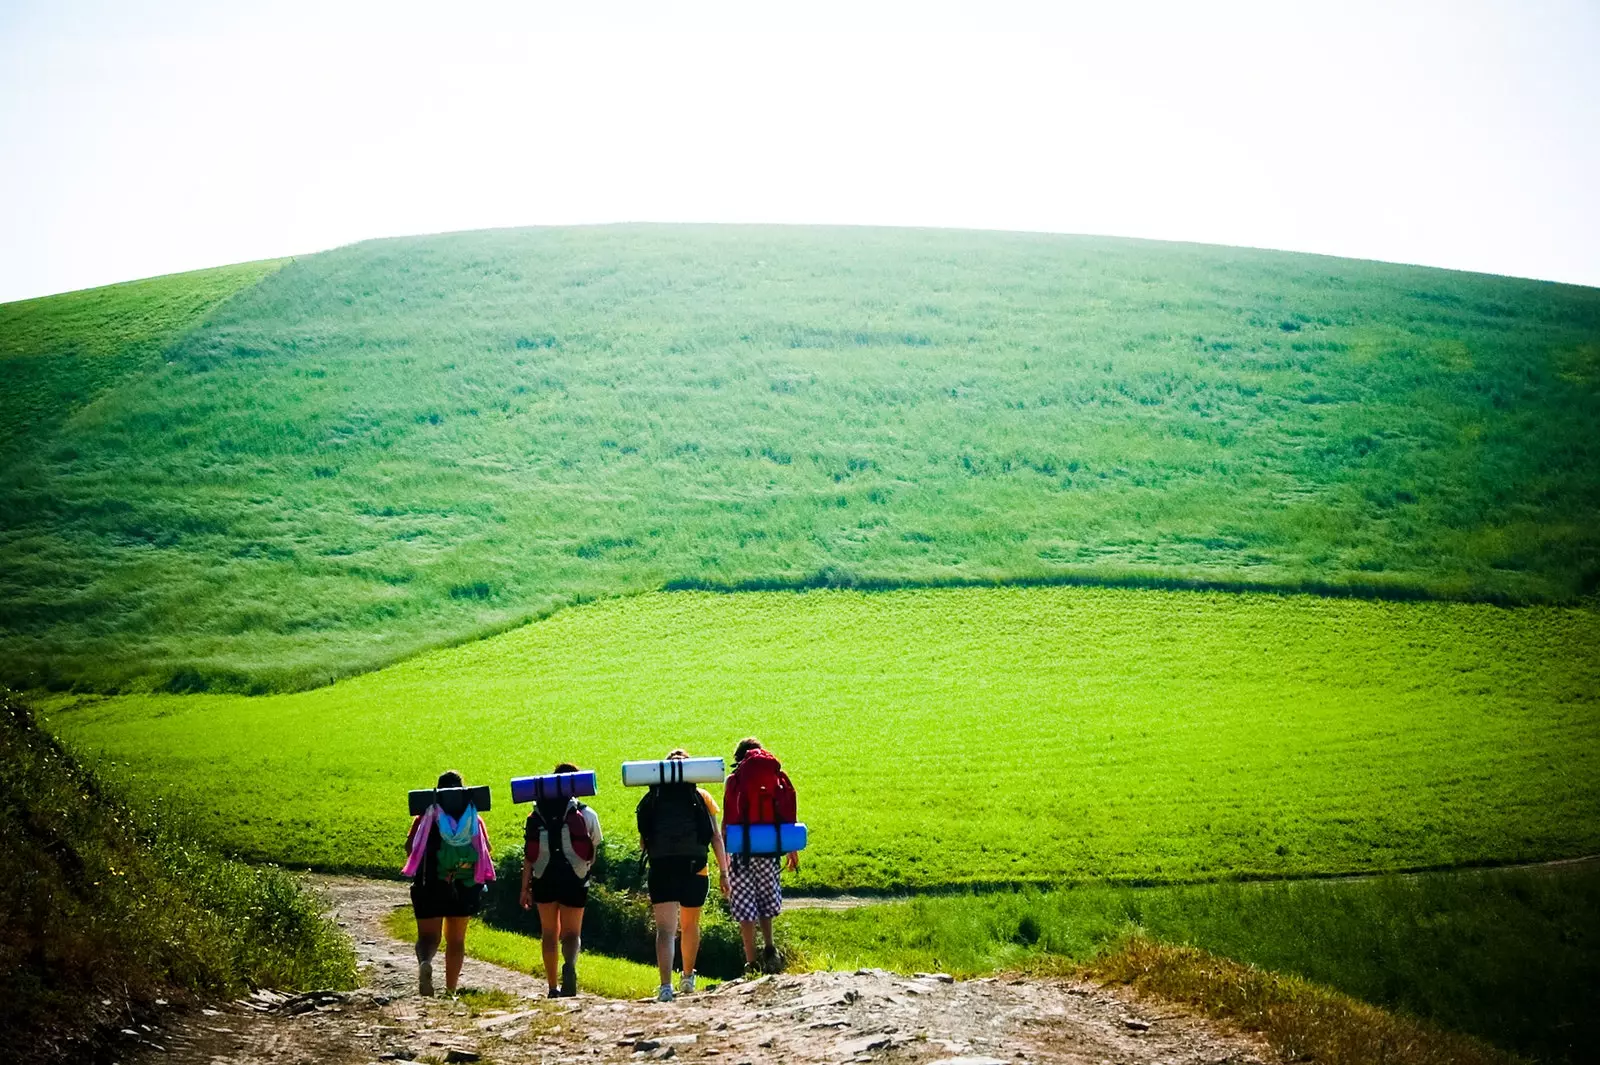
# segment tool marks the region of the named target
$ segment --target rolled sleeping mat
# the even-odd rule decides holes
[[[419,816],[436,803],[451,817],[460,817],[470,803],[481,813],[491,809],[491,793],[488,785],[475,787],[413,790],[409,792],[409,808],[412,816]]]
[[[624,762],[622,766],[622,778],[624,786],[639,787],[665,783],[721,783],[725,776],[725,763],[722,757],[690,758]]]
[[[533,802],[545,799],[564,798],[595,795],[597,790],[597,774],[592,770],[513,778],[510,783],[513,804]]]
[[[785,823],[781,824],[754,824],[747,826],[740,824],[728,824],[724,825],[726,848],[729,855],[749,854],[754,855],[780,855],[805,849],[809,837],[804,823]],[[749,837],[749,850],[745,850],[746,831]]]

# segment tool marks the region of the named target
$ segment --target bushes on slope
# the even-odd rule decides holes
[[[122,1027],[147,1012],[158,997],[176,1000],[210,994],[233,994],[249,986],[346,987],[354,985],[354,957],[348,943],[290,876],[277,870],[251,867],[222,858],[185,836],[178,809],[134,810],[35,724],[26,705],[0,693],[0,911],[8,915],[8,933],[0,939],[0,1028],[28,1040],[41,1060],[63,1059],[108,1027]]]

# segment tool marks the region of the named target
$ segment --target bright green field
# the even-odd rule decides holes
[[[489,822],[500,847],[514,844],[520,811],[504,803],[506,780],[567,759],[602,770],[597,807],[614,836],[628,837],[635,794],[618,786],[621,759],[662,756],[673,745],[728,755],[738,737],[754,732],[786,761],[815,839],[798,882],[806,888],[886,888],[1070,879],[1179,880],[1517,861],[1600,852],[1600,612],[1576,608],[1394,603],[1267,595],[1038,588],[740,594],[659,593],[580,606],[499,637],[437,652],[311,692],[262,697],[143,695],[46,703],[50,725],[76,746],[122,763],[149,786],[179,788],[202,826],[241,852],[292,864],[397,868],[407,820],[403,794],[450,766],[500,789]]]
[[[38,409],[7,429],[27,437],[0,473],[0,680],[18,687],[261,691],[309,687],[510,624],[581,598],[689,584],[1203,579],[1526,601],[1572,600],[1600,580],[1600,290],[1302,255],[1096,238],[917,230],[627,226],[483,232],[371,242],[299,259],[214,307],[215,298],[270,267],[141,283],[195,288],[170,319],[197,326],[125,331],[118,288],[0,307],[6,407]],[[76,386],[35,383],[26,368],[89,363],[176,337],[70,415]]]

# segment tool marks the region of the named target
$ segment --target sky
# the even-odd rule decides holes
[[[1099,3],[943,2],[674,3],[670,0],[571,3],[107,2],[0,2],[0,301],[233,262],[312,252],[367,238],[503,226],[658,221],[928,226],[1089,233],[1289,249],[1600,285],[1600,2]]]

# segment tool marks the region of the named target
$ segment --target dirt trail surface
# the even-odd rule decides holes
[[[467,959],[461,986],[506,994],[458,1000],[417,996],[411,945],[393,940],[382,927],[383,917],[408,901],[404,885],[345,878],[315,878],[356,945],[366,986],[356,992],[281,996],[263,992],[225,1008],[173,1015],[164,1027],[130,1037],[123,1063],[195,1065],[298,1065],[419,1061],[564,1064],[665,1060],[794,1065],[853,1062],[887,1065],[1017,1065],[1024,1062],[1123,1065],[1215,1065],[1272,1060],[1262,1043],[1173,1010],[1091,984],[1059,981],[983,979],[958,982],[934,973],[909,979],[879,970],[785,975],[731,983],[669,1003],[614,1001],[581,994],[575,999],[545,1000],[543,979]],[[442,991],[442,957],[435,969]]]

